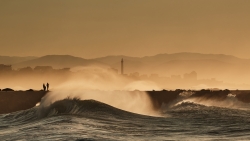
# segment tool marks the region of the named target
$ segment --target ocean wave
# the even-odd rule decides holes
[[[82,100],[75,98],[73,99],[66,99],[58,101],[55,102],[50,105],[45,107],[41,105],[30,109],[16,112],[2,115],[0,117],[0,123],[2,124],[0,127],[4,127],[8,126],[7,123],[12,122],[12,125],[17,125],[32,121],[59,115],[68,115],[84,117],[91,118],[107,119],[116,118],[121,119],[128,118],[132,117],[135,118],[139,116],[141,119],[142,115],[137,114],[128,112],[111,106],[107,104],[98,101],[92,100]]]
[[[173,101],[172,104],[165,105],[163,114],[171,116],[157,117],[153,117],[135,114],[128,112],[98,101],[92,100],[69,99],[69,98],[57,101],[46,106],[41,105],[30,109],[8,114],[0,115],[0,138],[4,140],[82,140],[88,139],[107,140],[184,140],[180,135],[185,135],[185,138],[189,138],[190,140],[197,139],[197,136],[211,139],[218,134],[229,139],[233,139],[230,137],[238,137],[239,133],[244,135],[244,139],[248,139],[249,127],[250,120],[249,119],[250,111],[229,108],[225,108],[217,106],[209,106],[203,101],[197,102],[191,101],[190,97],[184,97],[184,98]],[[223,101],[230,100],[235,101],[235,96],[230,95]],[[213,100],[220,104],[220,100]]]
[[[104,103],[98,101],[92,100],[82,100],[75,98],[73,99],[66,99],[54,102],[54,103],[46,107],[40,106],[42,107],[38,107],[38,113],[40,117],[54,116],[55,115],[62,114],[81,115],[95,115],[100,114],[103,116],[107,115],[110,116],[110,115],[117,116],[124,116],[124,114],[133,114],[126,111],[116,108]]]
[[[219,119],[223,118],[223,121],[229,120],[232,118],[237,118],[237,119],[249,117],[250,113],[250,105],[249,103],[245,103],[238,100],[235,95],[229,94],[228,94],[226,98],[222,99],[211,99],[200,97],[190,97],[179,99],[179,100],[169,104],[163,104],[161,108],[164,115],[169,116],[183,118],[183,117],[191,119],[197,119],[201,120],[201,118],[213,120],[214,119]]]

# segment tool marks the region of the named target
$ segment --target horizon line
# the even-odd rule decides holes
[[[161,53],[149,55],[141,56],[133,56],[120,54],[118,55],[107,55],[98,57],[90,58],[83,58],[85,57],[69,54],[50,54],[38,56],[32,56],[30,55],[26,56],[6,55],[0,55],[0,57],[34,57],[39,58],[47,56],[69,56],[76,57],[89,60],[93,59],[109,57],[111,56],[118,57],[118,56],[125,57],[140,58],[149,57],[153,57],[159,55],[166,55],[183,54],[193,54],[210,55],[222,55],[235,57],[241,59],[250,59],[250,58],[245,58],[229,54],[217,53],[207,53],[191,52],[176,52],[174,53]]]

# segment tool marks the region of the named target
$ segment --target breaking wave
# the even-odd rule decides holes
[[[181,94],[175,94],[178,92],[170,92],[174,96],[166,95],[170,98],[164,103],[162,96],[157,102],[157,96],[153,101],[158,103],[163,102],[160,108],[161,112],[161,117],[156,117],[148,116],[132,113],[104,103],[94,100],[82,100],[75,98],[72,99],[68,98],[56,101],[46,106],[42,104],[30,109],[2,115],[0,115],[0,138],[4,140],[186,140],[184,139],[193,140],[250,140],[250,112],[249,103],[243,102],[237,98],[234,94],[220,94],[219,97],[215,96],[208,97],[207,95]]]
[[[7,121],[12,121],[12,123],[22,124],[23,123],[50,117],[62,115],[71,115],[83,117],[99,118],[103,119],[110,118],[128,118],[132,116],[135,117],[140,115],[132,113],[119,109],[116,108],[101,102],[93,100],[82,100],[75,98],[73,99],[66,99],[58,101],[55,102],[48,106],[44,107],[42,105],[26,110],[8,114],[0,116],[1,121],[0,122],[3,123]]]

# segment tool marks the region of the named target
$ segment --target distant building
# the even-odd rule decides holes
[[[36,71],[46,72],[47,71],[52,71],[54,69],[50,66],[37,66],[33,69]]]
[[[70,68],[61,68],[63,69],[59,69],[58,71],[63,72],[69,72],[70,70]]]
[[[135,77],[139,78],[139,75],[141,75],[137,72],[132,73],[130,75],[131,77]]]
[[[197,73],[194,71],[190,72],[192,73],[188,73],[184,74],[184,79],[187,80],[193,81],[197,80]]]
[[[0,72],[5,71],[12,71],[12,67],[13,66],[9,65],[0,64]]]
[[[157,74],[152,74],[151,73],[150,78],[159,78],[159,75]]]
[[[176,80],[180,80],[181,78],[181,76],[179,75],[171,75],[171,79]]]
[[[32,72],[34,70],[30,67],[26,67],[25,68],[21,68],[20,67],[19,72]]]
[[[124,69],[123,71],[124,67],[123,64],[124,66],[123,62],[124,64],[123,59],[122,57],[121,64],[121,72],[122,76],[124,73]]]

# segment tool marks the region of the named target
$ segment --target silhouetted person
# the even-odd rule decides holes
[[[44,83],[43,86],[43,90],[46,91],[46,87]]]
[[[49,91],[49,83],[47,83],[47,91]]]

